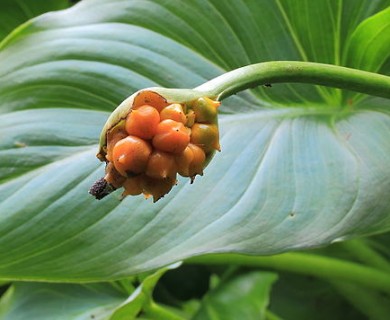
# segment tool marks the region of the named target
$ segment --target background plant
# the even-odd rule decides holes
[[[259,271],[259,267],[293,271],[325,278],[364,314],[378,318],[388,315],[384,293],[389,291],[386,237],[372,240],[354,240],[312,253],[292,253],[266,258],[222,257],[226,261],[247,267],[211,267],[211,263],[219,264],[218,258],[204,257],[189,259],[187,263],[206,263],[207,267],[186,266],[167,272],[155,294],[166,304],[180,307],[180,311],[162,309],[151,300],[151,291],[165,268],[147,276],[142,273],[203,253],[228,252],[267,254],[326,245],[334,241],[389,230],[390,151],[388,100],[354,93],[310,85],[280,84],[248,91],[226,100],[221,108],[222,151],[207,169],[205,175],[192,186],[182,180],[173,192],[155,205],[138,197],[120,202],[116,196],[97,202],[86,193],[93,180],[101,176],[103,169],[94,158],[99,132],[110,111],[126,97],[140,88],[154,86],[192,88],[226,71],[251,63],[272,60],[304,60],[347,66],[389,75],[389,1],[202,1],[190,3],[173,1],[123,1],[83,0],[71,9],[43,15],[17,28],[0,43],[0,277],[5,280],[35,280],[52,282],[119,281],[94,285],[68,285],[19,283],[12,285],[2,299],[0,315],[9,319],[23,318],[23,312],[34,312],[27,317],[40,319],[57,312],[66,319],[82,315],[118,318],[138,313],[141,306],[148,317],[174,317],[173,311],[185,317],[197,313],[200,318],[226,310],[226,295],[236,300],[237,287],[247,289],[240,310],[253,308],[253,314],[264,313],[272,283],[271,310],[285,317],[308,318],[317,310],[310,304],[302,311],[296,310],[292,292],[285,298],[287,288],[296,282],[302,288],[306,285],[319,294],[311,295],[317,307],[323,300],[331,313],[345,315],[345,304],[328,284],[302,276],[281,275],[277,283],[275,273]],[[67,2],[18,1],[27,16],[14,18],[21,21],[39,13],[68,6]],[[171,291],[175,288],[168,274],[203,280],[194,288],[180,288],[185,297],[164,293],[164,285]],[[2,1],[2,14],[17,2]],[[209,278],[212,286],[198,310],[199,299],[209,288]],[[2,30],[4,35],[17,24],[8,22]],[[349,259],[353,265],[339,265],[339,258]],[[357,317],[356,311],[349,311],[351,319]]]

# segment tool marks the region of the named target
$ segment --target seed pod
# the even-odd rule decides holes
[[[116,143],[113,149],[113,162],[116,169],[120,174],[126,177],[131,177],[135,175],[139,174],[145,171],[148,161],[150,155],[152,151],[151,146],[146,141],[134,136],[129,136],[121,140]]]
[[[220,151],[219,136],[218,128],[216,125],[210,124],[195,123],[191,130],[191,143],[192,143],[200,147],[207,153],[212,152],[210,151],[216,150]]]
[[[156,134],[153,139],[153,145],[156,149],[177,154],[182,153],[187,146],[190,140],[189,130],[181,123],[173,120],[168,119],[160,122],[157,128]]]
[[[125,127],[126,132],[130,135],[133,135],[143,139],[152,139],[156,132],[158,124],[160,123],[160,115],[158,111],[153,106],[144,105],[135,110],[131,111],[126,120]]]
[[[216,113],[219,103],[203,96],[201,91],[178,89],[151,88],[137,92],[127,99],[111,114],[102,131],[100,138],[100,149],[97,157],[102,161],[106,162],[106,175],[92,186],[90,193],[99,200],[116,189],[124,187],[123,195],[137,195],[142,193],[147,197],[152,195],[155,202],[168,193],[176,183],[177,173],[190,178],[193,182],[195,175],[203,175],[203,170],[213,156],[215,150],[219,150],[218,126]]]
[[[171,119],[172,120],[186,124],[187,119],[185,114],[184,113],[183,108],[181,104],[175,103],[177,104],[171,104],[166,107],[160,112],[160,116],[161,120]]]

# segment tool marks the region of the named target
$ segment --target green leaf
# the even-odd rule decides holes
[[[87,284],[83,285],[75,284],[51,284],[29,283],[14,283],[0,300],[0,318],[5,320],[10,319],[15,320],[19,319],[62,320],[71,320],[75,319],[80,320],[100,319],[121,320],[134,319],[140,311],[151,303],[152,293],[157,282],[164,273],[179,266],[179,264],[175,264],[159,270],[145,277],[137,289],[136,289],[128,296],[126,292],[121,288],[109,283]]]
[[[126,299],[125,295],[118,291],[108,284],[89,284],[85,285],[67,284],[50,284],[28,283],[17,283],[12,285],[0,302],[0,315],[1,319],[10,319],[14,320],[31,319],[51,319],[61,320],[76,319],[80,320],[85,319],[108,319],[108,317],[116,307]]]
[[[69,6],[69,0],[2,0],[0,14],[0,41],[8,35],[12,30],[28,20],[46,12],[51,11],[64,9]]]
[[[135,318],[142,308],[144,309],[144,313],[148,314],[154,305],[152,294],[154,289],[157,284],[158,280],[169,270],[174,269],[180,266],[180,263],[176,263],[176,264],[160,269],[154,273],[148,276],[143,280],[141,284],[126,301],[116,308],[116,310],[111,314],[110,320],[123,320]]]
[[[156,204],[137,196],[120,201],[120,191],[98,202],[87,193],[92,183],[103,175],[103,168],[95,157],[100,131],[110,112],[125,98],[140,88],[154,86],[192,88],[226,71],[245,64],[271,60],[307,60],[354,65],[344,48],[361,43],[354,39],[370,33],[373,21],[385,14],[389,1],[335,1],[274,1],[232,1],[228,7],[223,1],[178,2],[174,0],[166,1],[84,0],[69,9],[42,16],[17,29],[0,46],[0,279],[58,281],[113,280],[160,267],[192,256],[216,252],[267,254],[328,244],[334,241],[389,230],[390,150],[390,113],[385,99],[360,99],[358,104],[350,104],[349,98],[358,97],[339,90],[296,84],[281,84],[249,91],[223,102],[220,121],[222,151],[191,186],[187,179],[181,179],[170,194]],[[359,67],[389,74],[388,52],[381,56],[362,55]]]
[[[346,59],[347,63],[351,67],[373,71],[379,71],[381,66],[385,64],[389,58],[390,44],[390,7],[363,21],[355,30],[349,39],[346,51],[347,58]],[[384,70],[385,73],[388,70]]]
[[[269,300],[269,296],[273,282],[275,282],[277,278],[276,274],[264,272],[250,272],[235,277],[221,283],[213,290],[208,293],[203,299],[200,309],[193,319],[210,319],[214,320],[223,319],[265,319],[265,313]]]

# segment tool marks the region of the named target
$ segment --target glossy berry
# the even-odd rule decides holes
[[[183,123],[178,122],[173,120],[168,119],[160,122],[157,128],[156,134],[153,139],[153,146],[157,149],[162,151],[169,152],[176,154],[181,154],[187,146],[190,140],[190,136],[189,129],[184,126]]]
[[[206,157],[203,149],[191,143],[187,147],[181,154],[176,156],[175,158],[178,170],[178,173],[184,177],[194,177],[197,175],[202,175]]]
[[[125,127],[126,130],[129,135],[133,135],[143,139],[151,139],[156,132],[157,127],[160,121],[160,116],[158,111],[152,106],[144,105],[135,110],[133,110],[128,116],[126,120]]]
[[[195,145],[190,143],[188,147],[192,150],[193,154],[193,159],[190,164],[189,169],[189,177],[193,177],[198,174],[203,176],[203,170],[205,162],[206,157],[205,153],[203,149]]]
[[[200,98],[194,103],[193,108],[196,117],[196,121],[198,122],[205,123],[213,123],[216,121],[218,109],[217,111],[218,106],[219,108],[220,102],[211,100],[211,99],[204,97],[206,98]]]
[[[143,191],[146,197],[151,196],[153,196],[153,201],[155,202],[162,198],[165,194],[169,193],[169,192],[176,183],[176,179],[169,178],[161,179],[154,178],[146,176],[143,177],[145,177],[142,181],[142,185]]]
[[[161,120],[171,119],[172,120],[185,124],[187,120],[185,113],[184,115],[183,107],[179,104],[171,104],[163,109],[160,113],[160,116]]]
[[[218,128],[216,125],[209,124],[195,123],[191,129],[191,142],[196,145],[202,148],[206,153],[210,152],[214,149],[220,151],[219,139],[219,135]]]
[[[177,172],[177,167],[174,156],[172,154],[161,151],[154,151],[150,156],[146,170],[146,175],[150,177],[157,178],[165,178],[169,177],[175,180]]]
[[[129,136],[121,140],[116,143],[113,149],[113,159],[114,165],[118,172],[124,176],[130,177],[145,171],[152,149],[149,143],[142,139],[134,136]]]

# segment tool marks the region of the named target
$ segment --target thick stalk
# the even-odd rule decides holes
[[[188,259],[186,263],[205,264],[226,264],[256,267],[262,267],[308,275],[316,276],[321,278],[334,280],[338,279],[361,285],[390,293],[390,275],[386,272],[381,271],[373,268],[333,258],[311,254],[299,253],[287,253],[283,254],[270,256],[250,256],[235,254],[218,254],[201,256]]]
[[[184,320],[186,319],[182,317],[173,312],[167,308],[152,302],[149,306],[145,306],[144,308],[144,312],[146,316],[152,319],[167,320]]]
[[[207,94],[220,100],[243,90],[257,86],[275,83],[307,83],[349,90],[386,98],[390,98],[390,77],[374,73],[338,66],[318,63],[291,61],[273,61],[249,65],[226,73],[203,84],[194,90],[207,92]]]

